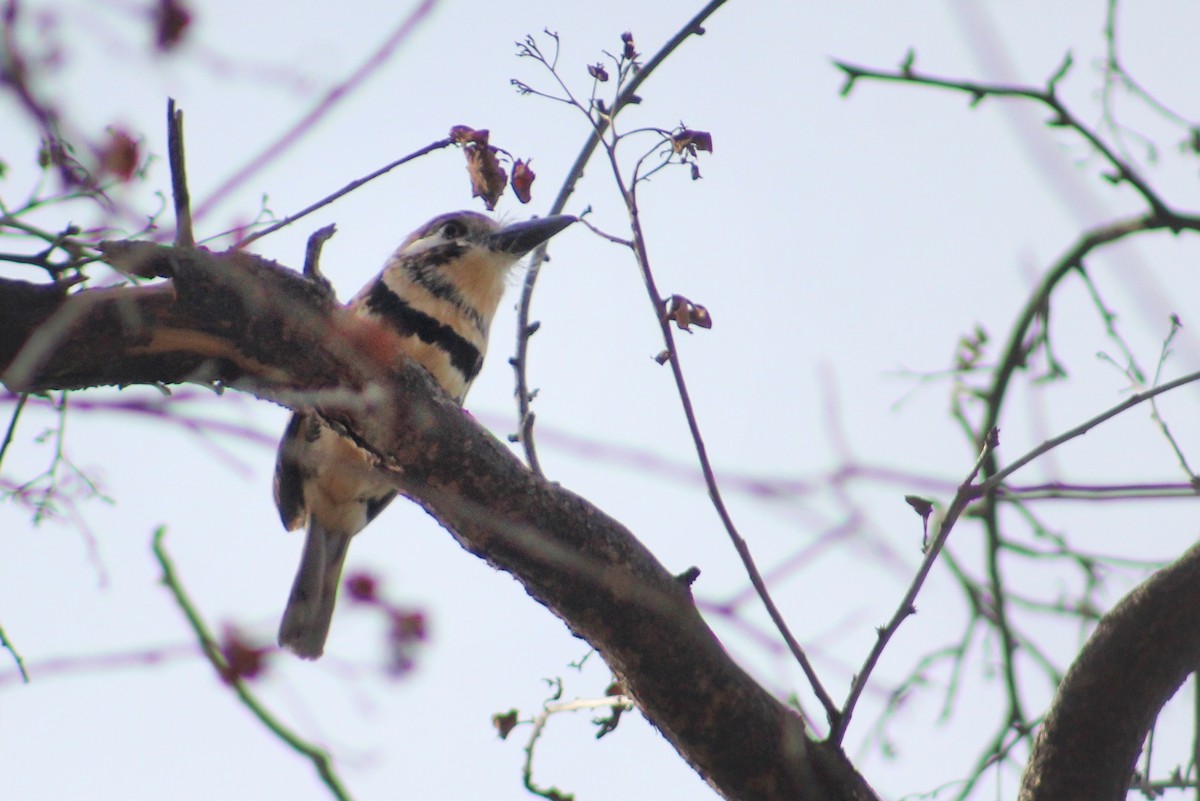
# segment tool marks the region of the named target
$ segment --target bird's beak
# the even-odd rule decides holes
[[[555,215],[509,225],[489,236],[487,242],[490,249],[521,257],[571,224],[577,221],[576,217],[569,215]]]

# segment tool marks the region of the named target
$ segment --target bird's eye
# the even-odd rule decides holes
[[[452,220],[445,223],[442,229],[443,238],[448,239],[459,239],[466,235],[466,226],[460,221],[456,220]]]

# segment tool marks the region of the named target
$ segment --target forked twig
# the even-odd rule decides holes
[[[727,0],[711,0],[675,33],[629,80],[614,102],[609,114],[597,120],[585,143],[568,172],[548,213],[557,214],[563,211],[587,165],[616,115],[636,98],[636,91],[676,49],[691,36],[704,34],[703,23],[724,4]],[[538,458],[532,432],[531,392],[526,371],[529,338],[536,329],[530,320],[532,297],[546,250],[544,245],[536,249],[530,258],[519,301],[516,352],[511,361],[515,370],[517,408],[521,443],[531,470],[544,477]]]
[[[936,536],[930,542],[918,571],[888,624],[877,631],[877,639],[862,667],[855,676],[850,691],[830,734],[830,741],[840,743],[851,719],[856,705],[884,649],[903,621],[916,612],[915,601],[927,577],[943,548],[953,527],[970,502],[979,497],[979,490],[973,483],[989,456],[998,444],[998,434],[995,428],[989,432],[982,449],[971,470],[960,486],[946,513],[938,523]]]

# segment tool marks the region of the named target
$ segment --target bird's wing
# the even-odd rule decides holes
[[[300,413],[294,413],[291,418],[279,445],[274,480],[274,496],[281,520],[286,530],[295,530],[305,524],[307,515],[305,504],[303,485],[304,476],[299,454],[305,444],[304,439],[313,422],[309,417]]]

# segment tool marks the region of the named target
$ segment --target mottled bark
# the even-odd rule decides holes
[[[1128,594],[1102,620],[1061,683],[1054,702],[1036,738],[1034,750],[1024,776],[1019,797],[1021,801],[1117,801],[1126,798],[1138,756],[1151,725],[1161,709],[1191,673],[1200,669],[1200,546],[1195,546],[1169,567],[1163,569]]]

